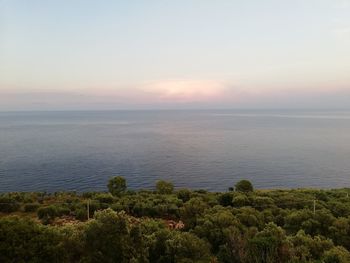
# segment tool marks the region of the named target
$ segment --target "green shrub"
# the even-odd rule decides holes
[[[108,183],[108,189],[111,194],[115,196],[119,196],[125,192],[127,188],[126,184],[126,180],[122,177],[121,176],[117,176],[112,178],[111,178]]]
[[[348,251],[343,247],[338,246],[333,248],[328,251],[325,252],[324,257],[324,263],[349,263],[350,261],[350,252]]]
[[[24,207],[24,212],[33,212],[37,211],[38,207],[39,209],[40,204],[36,203],[27,203],[29,204],[25,204]]]
[[[0,212],[9,213],[13,212],[18,211],[20,207],[20,203],[16,201],[16,200],[9,197],[3,196],[5,197],[0,197]]]
[[[221,194],[218,198],[219,204],[223,206],[231,206],[233,203],[233,194],[231,193],[223,193],[225,194]]]
[[[177,191],[177,198],[183,201],[184,202],[188,202],[186,201],[190,200],[191,196],[191,191],[187,189],[179,189],[181,190]]]
[[[98,194],[94,196],[94,199],[97,200],[102,203],[106,203],[109,204],[113,203],[114,199],[114,197],[109,193],[110,194],[106,193],[100,193],[102,194]]]
[[[248,197],[246,195],[240,194],[239,195],[235,195],[232,200],[232,205],[235,207],[241,207],[250,205],[250,201]]]
[[[76,219],[79,220],[83,221],[87,220],[87,210],[82,208],[75,210],[74,213]]]
[[[247,180],[242,180],[238,182],[237,182],[235,186],[235,190],[239,192],[243,192],[247,193],[248,192],[252,192],[253,190],[253,186],[251,182]]]
[[[159,194],[171,194],[173,191],[174,187],[172,183],[161,180],[156,183],[156,189]]]
[[[40,207],[37,211],[38,218],[45,224],[52,222],[57,216],[58,215],[57,210],[58,209],[54,206],[53,205],[45,207]]]

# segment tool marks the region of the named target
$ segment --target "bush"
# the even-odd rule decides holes
[[[0,212],[9,213],[13,212],[18,211],[19,207],[20,209],[20,204],[15,200],[9,197],[0,197]]]
[[[40,205],[37,203],[27,203],[29,204],[25,204],[24,207],[24,212],[34,212],[38,210],[36,209],[38,209]]]
[[[250,181],[246,180],[242,180],[238,182],[237,182],[235,186],[236,191],[241,192],[247,193],[248,192],[252,192],[253,190],[253,186]]]
[[[121,176],[117,176],[112,178],[111,178],[108,183],[108,189],[111,194],[115,196],[119,196],[125,192],[127,188],[126,184],[126,180],[122,177]]]
[[[74,214],[76,219],[82,221],[88,220],[87,219],[87,210],[82,208],[78,209],[74,212]]]
[[[285,232],[282,228],[277,226],[273,223],[268,223],[265,228],[249,241],[248,249],[249,253],[248,254],[250,259],[249,262],[288,262],[291,257],[291,253],[289,250],[289,244],[287,240]]]
[[[57,215],[58,216],[69,215],[71,212],[69,208],[70,207],[64,206],[58,206],[56,207]]]
[[[43,226],[27,218],[9,217],[0,219],[0,262],[36,262],[40,263],[47,262],[68,262],[65,258],[67,255],[62,248],[61,243],[62,237],[56,229],[49,227]]]
[[[350,262],[350,253],[343,247],[338,247],[335,247],[326,252],[325,253],[324,258],[324,262],[327,263],[346,263]]]
[[[57,216],[58,215],[56,207],[51,205],[52,206],[42,207],[37,210],[37,212],[38,218],[45,224],[52,222]]]
[[[114,199],[112,195],[110,194],[104,193],[100,193],[102,194],[98,194],[93,198],[95,199],[102,203],[106,203],[109,204],[113,203]]]
[[[191,191],[187,189],[182,189],[178,191],[177,194],[177,198],[183,201],[184,202],[188,202],[186,201],[190,200],[191,196]]]
[[[234,196],[232,200],[232,205],[235,207],[239,207],[248,206],[250,205],[250,201],[248,197],[246,195],[240,194],[235,196]]]
[[[159,194],[170,194],[172,193],[174,188],[172,183],[161,180],[156,183],[156,189]]]
[[[231,206],[232,204],[233,198],[233,194],[231,193],[225,193],[221,195],[220,195],[218,199],[220,205],[225,206]]]
[[[118,213],[108,208],[107,210],[96,212],[94,216],[94,220],[89,221],[86,226],[85,233],[85,246],[86,256],[81,262],[146,262],[144,255],[144,247],[145,245],[142,238],[142,234],[138,226],[130,224],[129,220],[130,218],[123,212]]]

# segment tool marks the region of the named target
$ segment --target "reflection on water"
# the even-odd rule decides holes
[[[44,190],[48,191],[69,190],[104,190],[109,177],[118,174],[125,176],[131,188],[151,188],[159,178],[173,181],[177,187],[203,188],[211,190],[224,190],[240,179],[244,178],[252,180],[255,186],[262,188],[281,187],[341,187],[350,186],[350,112],[299,111],[111,111],[109,112],[52,112],[0,113],[0,191],[20,191]]]

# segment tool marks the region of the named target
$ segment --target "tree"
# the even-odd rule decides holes
[[[50,206],[44,207],[42,207],[37,210],[37,214],[38,218],[43,222],[41,223],[47,224],[53,221],[58,215],[57,209],[55,206],[51,205]]]
[[[237,182],[235,186],[236,191],[241,192],[247,193],[248,192],[252,192],[253,190],[253,186],[250,181],[246,180],[242,180],[238,182]]]
[[[344,247],[338,246],[339,247],[335,247],[326,252],[325,251],[324,262],[327,263],[345,263],[350,262],[350,253]]]
[[[218,202],[219,200],[220,205],[225,206],[230,206],[232,205],[233,195],[232,193],[223,193],[225,194],[221,194],[218,198]]]
[[[196,197],[191,199],[183,205],[180,210],[181,218],[185,225],[186,229],[190,229],[196,226],[197,222],[197,221],[203,214],[206,208],[208,207],[206,203],[201,200],[201,199]]]
[[[289,241],[292,245],[293,253],[293,259],[297,262],[309,262],[313,260],[320,260],[324,253],[324,251],[327,251],[333,248],[334,246],[332,241],[322,236],[316,236],[312,237],[311,235],[307,235],[302,229],[297,234],[288,238]]]
[[[211,245],[212,251],[216,254],[218,251],[220,246],[225,244],[228,240],[230,231],[228,230],[232,227],[240,227],[241,225],[237,218],[231,212],[224,208],[217,205],[216,207],[206,210],[204,215],[198,219],[197,224],[193,232],[199,237],[203,239],[208,240]]]
[[[336,245],[340,245],[348,249],[350,249],[350,218],[347,218],[341,217],[336,219],[333,223],[333,225],[329,228],[332,238]]]
[[[182,233],[183,232],[175,232],[175,231],[171,233],[171,238],[165,242],[166,249],[166,253],[168,257],[168,262],[186,262],[190,263],[209,262],[210,254],[209,252],[210,250],[209,244],[205,241],[190,233],[186,232]]]
[[[117,176],[112,178],[111,178],[108,183],[108,189],[111,194],[115,196],[119,196],[126,191],[127,187],[126,185],[126,181],[123,177],[119,176]]]
[[[63,237],[62,236],[59,231],[54,228],[42,225],[37,223],[33,220],[27,218],[11,217],[0,218],[0,262],[39,262],[37,263],[46,262],[67,262],[64,258],[66,255],[60,246]]]
[[[86,258],[84,258],[83,262],[118,262],[122,263],[131,262],[144,262],[143,258],[144,244],[142,240],[142,233],[139,232],[138,226],[130,224],[131,219],[123,212],[117,213],[110,209],[106,209],[95,213],[94,219],[87,223],[85,233],[85,244]]]
[[[177,198],[182,200],[184,202],[188,202],[186,201],[190,200],[191,196],[191,191],[187,189],[182,189],[178,191],[177,194]]]
[[[158,193],[163,194],[171,194],[173,191],[174,187],[172,183],[170,182],[168,182],[161,180],[156,183],[156,189]]]
[[[263,230],[256,234],[256,236],[249,240],[248,251],[249,249],[248,257],[250,262],[271,262],[269,263],[278,262],[288,262],[291,256],[289,249],[290,245],[288,241],[284,230],[273,223],[269,223]]]

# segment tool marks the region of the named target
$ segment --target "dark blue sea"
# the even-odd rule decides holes
[[[132,189],[152,189],[158,179],[171,180],[177,188],[184,187],[213,190],[225,190],[241,179],[250,179],[256,188],[283,188],[316,187],[329,188],[350,187],[350,111],[263,111],[243,110],[209,111],[122,111],[46,112],[0,112],[0,191],[55,191],[74,190],[78,191],[105,190],[108,177],[122,175],[127,179],[128,187]]]

